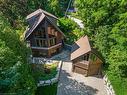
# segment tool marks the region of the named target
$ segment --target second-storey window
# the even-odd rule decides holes
[[[45,29],[43,28],[38,29],[35,33],[35,36],[41,38],[42,37],[43,39],[46,35],[45,34]]]
[[[45,40],[37,39],[36,40],[36,46],[39,47],[46,47],[47,46],[47,42]]]
[[[52,39],[50,39],[50,46],[52,46],[56,44],[56,39],[54,38]]]

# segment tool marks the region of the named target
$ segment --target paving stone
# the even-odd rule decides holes
[[[46,84],[51,84],[51,81],[50,80],[46,80],[45,83]]]
[[[92,77],[85,77],[82,75],[76,73],[72,73],[71,69],[72,67],[72,63],[70,62],[63,62],[62,68],[60,74],[58,85],[57,91],[57,95],[107,95],[105,88],[104,90],[104,85],[103,80],[102,78]]]
[[[44,84],[45,81],[40,81],[40,84]]]
[[[58,81],[57,78],[52,78],[51,81],[52,83],[56,83]]]

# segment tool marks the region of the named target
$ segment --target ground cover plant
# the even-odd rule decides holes
[[[57,63],[47,64],[43,65],[45,64],[31,64],[32,72],[32,74],[34,78],[37,82],[40,80],[47,80],[55,77],[57,73],[57,69],[58,63],[56,62]]]

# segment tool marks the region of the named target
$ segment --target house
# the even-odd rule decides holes
[[[74,72],[79,73],[85,75],[83,76],[95,75],[99,73],[100,73],[100,72],[102,65],[103,61],[98,52],[93,48],[92,47],[89,40],[88,36],[84,36],[82,37],[72,45],[71,59],[73,63],[72,70]]]
[[[61,52],[61,51],[63,47],[63,40],[65,36],[62,31],[58,28],[57,23],[58,18],[55,16],[41,9],[39,9],[34,12],[30,14],[26,17],[27,23],[28,21],[29,26],[25,33],[25,40],[29,45],[32,51],[33,58],[34,57],[48,57],[48,58],[60,52]]]

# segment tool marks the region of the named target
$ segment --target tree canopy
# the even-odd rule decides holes
[[[121,86],[119,90],[118,89],[114,87],[117,94],[120,95],[126,95],[127,93],[125,90],[126,89],[120,89],[123,88],[127,88],[127,84],[124,82],[125,80],[127,81],[125,78],[127,78],[127,73],[125,73],[127,70],[127,35],[127,13],[126,9],[127,3],[125,0],[76,0],[76,5],[78,9],[78,14],[83,21],[84,22],[86,34],[88,34],[93,42],[95,47],[101,52],[105,60],[105,65],[107,65],[106,69],[109,75],[113,76],[117,76],[117,78],[120,78],[121,82],[117,82],[117,86],[122,83],[124,84],[125,83],[125,85],[121,85]],[[115,77],[114,80],[112,81],[115,81]]]

